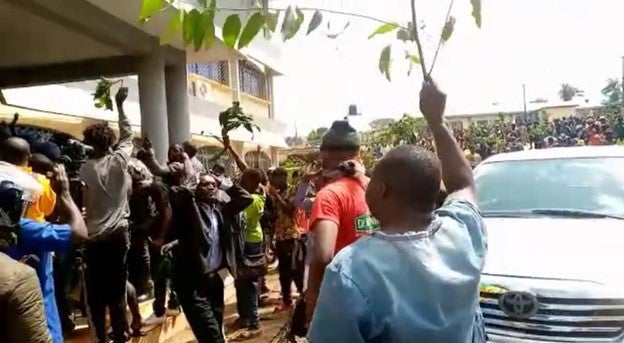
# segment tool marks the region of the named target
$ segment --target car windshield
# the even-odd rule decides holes
[[[488,163],[479,166],[474,170],[480,208],[485,215],[498,213],[505,214],[523,213],[565,215],[565,213],[594,213],[620,217],[624,216],[624,158],[578,158],[508,161]],[[566,210],[557,212],[550,210]]]

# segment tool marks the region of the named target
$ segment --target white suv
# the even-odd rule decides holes
[[[496,155],[485,160],[474,170],[480,206],[488,229],[489,251],[482,279],[481,304],[489,338],[493,342],[624,342],[624,257],[624,147],[616,146],[578,147],[523,151]]]

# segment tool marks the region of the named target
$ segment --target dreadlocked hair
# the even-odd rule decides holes
[[[106,150],[113,146],[116,141],[116,136],[113,130],[109,127],[107,123],[97,123],[89,126],[83,131],[84,143],[93,147],[101,149]]]

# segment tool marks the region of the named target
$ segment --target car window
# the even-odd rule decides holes
[[[480,208],[483,212],[494,211],[512,212],[517,211],[529,211],[535,209],[566,209],[587,211],[620,216],[624,216],[624,158],[569,158],[561,159],[506,161],[482,164],[474,170]]]

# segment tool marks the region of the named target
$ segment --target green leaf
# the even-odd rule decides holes
[[[413,64],[420,64],[421,62],[419,56],[415,55],[412,55],[408,53],[410,52],[406,52],[406,59],[407,59]]]
[[[238,50],[248,46],[253,39],[259,32],[265,22],[265,17],[262,12],[256,12],[250,17],[241,34],[238,44]]]
[[[309,24],[308,29],[306,34],[308,35],[320,26],[321,23],[323,18],[322,12],[318,10],[316,10]]]
[[[441,38],[443,42],[447,42],[450,38],[453,33],[454,29],[455,21],[456,21],[454,17],[450,16],[444,26],[441,34]]]
[[[275,32],[277,25],[278,21],[279,13],[266,13],[265,18],[266,27],[271,31],[269,32]]]
[[[402,28],[397,31],[397,39],[402,41],[405,42],[409,41],[413,41],[413,35],[411,31]]]
[[[384,34],[395,30],[399,28],[399,25],[396,23],[387,23],[378,27],[374,32],[369,35],[369,39],[377,35]]]
[[[146,21],[155,14],[160,11],[164,3],[164,0],[143,0],[142,3],[139,17],[141,21]]]
[[[294,11],[290,5],[286,11],[284,19],[281,30],[283,37],[284,41],[288,40],[294,37],[297,33],[301,27],[304,20],[304,15],[302,11],[296,7]]]
[[[194,9],[189,12],[186,12],[183,17],[182,27],[183,33],[183,40],[186,46],[187,45],[193,42],[193,35],[194,34],[193,30],[195,23],[194,21],[198,19],[200,16],[199,10]]]
[[[198,51],[201,47],[204,41],[208,19],[206,17],[206,13],[201,13],[197,10],[193,10],[192,17],[192,34],[195,51]]]
[[[379,69],[381,73],[385,75],[389,82],[390,81],[391,81],[390,73],[391,59],[391,45],[388,45],[382,49],[379,59]]]
[[[204,39],[203,43],[205,48],[210,48],[214,41],[215,35],[215,31],[214,18],[215,14],[214,10],[208,9],[202,13],[202,21],[205,28],[205,32]]]
[[[241,30],[241,21],[239,15],[233,14],[226,18],[223,28],[223,40],[226,45],[231,48],[234,48],[239,35]]]
[[[175,35],[181,30],[182,26],[183,15],[180,15],[180,13],[174,13],[171,17],[167,30],[160,38],[160,45],[164,45],[170,42]],[[179,11],[182,13],[184,11]]]
[[[481,0],[471,0],[472,10],[472,15],[474,19],[477,26],[477,27],[481,28],[482,23],[481,10]]]

